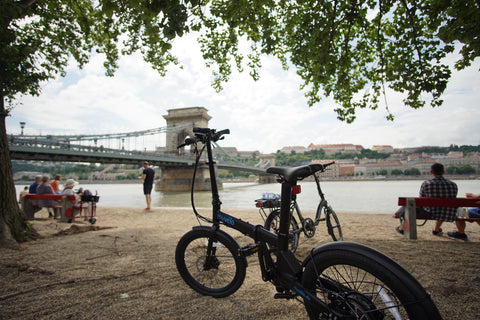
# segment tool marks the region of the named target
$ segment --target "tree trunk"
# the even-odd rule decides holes
[[[31,230],[17,202],[11,162],[6,129],[5,119],[8,113],[4,105],[4,97],[0,95],[0,246],[10,246],[15,243],[14,239],[18,242],[23,242],[31,234]]]

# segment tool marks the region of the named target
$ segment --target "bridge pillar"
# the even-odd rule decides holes
[[[276,181],[276,176],[271,174],[259,174],[259,182],[260,184],[264,184],[275,183]]]
[[[260,166],[265,169],[269,167],[275,166],[275,154],[266,154],[258,156],[261,160]],[[259,174],[259,183],[263,184],[274,183],[276,182],[276,176],[271,174]]]
[[[191,185],[193,173],[193,167],[180,167],[176,166],[174,167],[166,167],[162,168],[162,176],[155,186],[155,191],[177,191],[186,192],[191,190]],[[197,169],[195,185],[195,191],[207,191],[211,190],[209,170],[203,166]],[[217,180],[219,191],[223,188],[222,182]]]

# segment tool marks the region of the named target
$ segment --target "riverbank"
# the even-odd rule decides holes
[[[198,223],[189,208],[155,208],[147,213],[140,208],[106,207],[100,206],[97,211],[98,222],[93,226],[81,221],[68,225],[49,218],[45,209],[37,214],[32,226],[45,238],[23,244],[21,250],[0,249],[0,319],[264,319],[306,319],[304,308],[296,301],[274,300],[275,287],[262,282],[256,256],[249,257],[246,281],[236,293],[227,298],[215,299],[198,295],[182,281],[176,269],[174,259],[175,246],[181,236]],[[480,312],[480,276],[478,272],[478,258],[480,254],[480,225],[467,224],[468,242],[431,235],[432,221],[419,228],[419,240],[409,241],[392,230],[398,222],[389,215],[370,213],[338,212],[345,240],[368,245],[390,256],[411,272],[431,294],[444,319],[477,319]],[[314,237],[307,240],[302,234],[298,254],[300,260],[314,247],[330,241],[325,226],[321,226]],[[256,210],[224,210],[254,224],[263,223]],[[239,234],[232,234],[239,243],[247,243],[247,239]],[[444,225],[444,231],[454,230],[454,225],[450,223]]]
[[[401,181],[422,180],[430,179],[431,175],[425,175],[421,176],[388,176],[366,177],[356,176],[358,177],[339,177],[335,178],[327,177],[321,177],[321,181]],[[144,181],[137,179],[132,179],[128,180],[79,180],[79,184],[142,184]],[[480,175],[445,175],[445,177],[453,181],[460,180],[480,180]],[[258,183],[258,178],[240,178],[238,179],[218,179],[222,182],[227,183]],[[32,181],[15,180],[15,185],[30,185]],[[303,181],[314,181],[313,178],[307,178]]]

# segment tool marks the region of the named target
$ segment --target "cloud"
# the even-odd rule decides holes
[[[304,93],[299,89],[301,81],[293,68],[285,71],[275,59],[266,57],[262,59],[261,79],[255,83],[247,73],[234,73],[222,92],[218,93],[211,86],[212,77],[210,69],[206,68],[197,45],[188,38],[177,40],[174,47],[183,67],[170,66],[167,76],[163,78],[137,55],[120,58],[118,71],[113,78],[105,77],[101,56],[95,56],[83,70],[78,70],[74,64],[69,67],[67,77],[45,83],[41,97],[22,97],[22,104],[14,109],[11,117],[7,118],[7,133],[20,133],[19,121],[26,121],[25,134],[48,134],[117,133],[162,127],[166,125],[163,115],[170,109],[198,106],[206,107],[213,118],[208,125],[217,129],[230,128],[232,133],[221,144],[225,146],[234,146],[241,150],[259,150],[265,153],[274,152],[285,146],[307,146],[311,143],[320,144],[350,143],[363,145],[366,149],[378,144],[386,144],[398,147],[429,145],[447,146],[451,144],[480,144],[478,132],[478,121],[480,113],[476,91],[480,86],[479,61],[475,62],[470,69],[454,73],[444,96],[444,104],[437,108],[426,107],[416,110],[404,107],[401,94],[389,92],[387,96],[389,109],[396,117],[394,122],[387,121],[385,109],[357,111],[357,120],[351,125],[336,120],[335,103],[327,97],[314,107],[309,108]],[[165,145],[165,135],[158,137],[146,137],[130,145],[139,146],[143,143],[147,147]]]

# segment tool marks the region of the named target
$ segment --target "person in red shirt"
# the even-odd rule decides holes
[[[59,174],[55,175],[54,179],[51,183],[52,188],[54,192],[54,193],[59,194],[61,193],[60,186],[61,175],[57,175]]]

